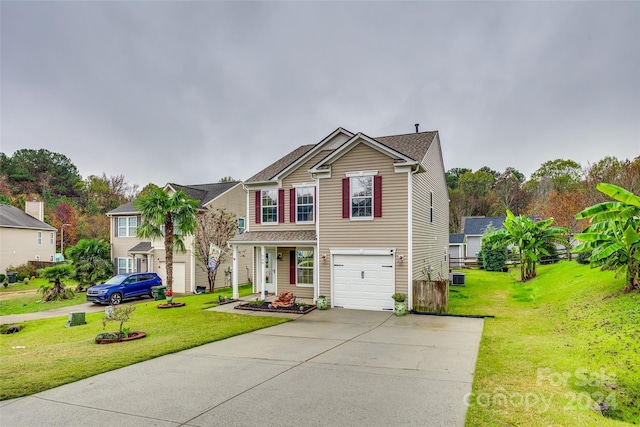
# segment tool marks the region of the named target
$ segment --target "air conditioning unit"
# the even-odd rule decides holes
[[[460,273],[452,272],[453,273],[449,273],[449,281],[451,286],[465,286],[465,275],[464,273]]]

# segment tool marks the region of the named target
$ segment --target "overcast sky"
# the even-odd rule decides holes
[[[91,174],[124,175],[131,184],[176,182],[182,184],[217,182],[221,177],[248,178],[299,145],[316,143],[339,126],[374,137],[414,132],[414,123],[420,123],[420,130],[439,130],[446,170],[463,166],[475,170],[485,165],[502,172],[509,165],[529,176],[545,161],[561,158],[575,160],[585,166],[609,155],[629,160],[640,154],[640,2],[313,2],[226,3],[218,2],[14,2],[0,1],[1,71],[0,80],[1,151],[9,155],[22,148],[43,148],[69,156],[84,178]]]

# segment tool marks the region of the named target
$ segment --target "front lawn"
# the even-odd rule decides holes
[[[37,290],[42,284],[48,284],[48,281],[44,279],[35,279],[30,281],[27,285],[21,284],[16,286],[12,285],[8,288],[13,291],[4,290],[0,295],[0,315],[8,315],[30,313],[44,311],[86,303],[86,290],[83,292],[75,292],[74,298],[59,301],[41,302],[41,295]],[[213,292],[217,300],[217,295],[226,296],[231,296],[231,288],[218,288]],[[245,296],[252,293],[252,285],[239,286],[239,292],[240,296]],[[69,281],[65,281],[66,287],[74,289],[77,282]]]
[[[450,288],[450,313],[495,315],[496,317],[486,318],[466,424],[470,426],[519,425],[533,426],[562,425],[622,425],[640,423],[640,293],[622,294],[623,279],[614,279],[612,272],[602,272],[574,262],[563,262],[540,267],[537,278],[525,283],[518,282],[518,272],[496,273],[479,270],[465,270],[467,286]]]
[[[103,331],[102,321],[103,313],[86,314],[87,325],[65,328],[66,319],[62,317],[25,322],[23,331],[10,335],[0,335],[0,353],[2,357],[2,368],[0,372],[0,401],[31,394],[149,359],[285,322],[290,319],[212,312],[203,309],[212,307],[211,302],[217,299],[217,294],[205,294],[176,298],[186,303],[186,307],[164,310],[157,309],[158,302],[149,300],[138,304],[125,327],[146,332],[147,338],[129,342],[104,345],[94,344],[96,334]],[[116,323],[109,322],[105,331],[116,331],[118,327]]]

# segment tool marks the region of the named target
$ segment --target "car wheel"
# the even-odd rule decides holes
[[[110,296],[109,301],[111,305],[117,305],[121,303],[122,301],[122,296],[119,292],[115,292]]]

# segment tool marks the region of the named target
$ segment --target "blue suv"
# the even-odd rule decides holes
[[[86,296],[88,302],[92,302],[96,304],[108,304],[115,305],[119,304],[126,299],[147,295],[153,297],[151,286],[162,286],[162,280],[156,273],[147,272],[143,273],[122,274],[114,276],[103,284],[95,285],[88,288]]]

